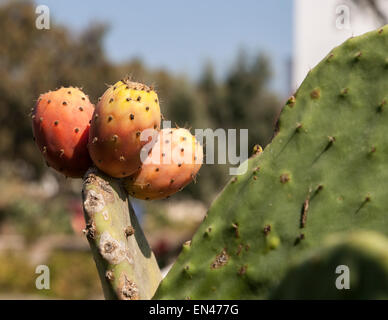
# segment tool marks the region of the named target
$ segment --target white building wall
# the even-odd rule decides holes
[[[381,22],[371,8],[365,5],[368,0],[358,0],[361,5],[356,5],[354,1],[350,0],[294,0],[294,22],[292,76],[292,81],[291,90],[294,91],[302,82],[308,71],[318,63],[329,53],[331,49],[337,46],[350,37],[358,35],[377,28],[381,26]],[[388,0],[381,0],[376,2],[378,6],[388,17]]]

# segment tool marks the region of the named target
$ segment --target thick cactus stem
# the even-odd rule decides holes
[[[122,188],[120,180],[107,177],[95,168],[91,168],[85,175],[83,189],[83,202],[86,225],[85,233],[89,242],[99,274],[106,299],[123,299],[127,300],[150,299],[156,290],[161,279],[161,274],[155,258],[139,225],[133,209],[125,192]]]

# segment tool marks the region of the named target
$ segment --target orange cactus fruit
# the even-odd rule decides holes
[[[93,161],[98,168],[110,176],[118,178],[125,177],[131,175],[137,171],[141,165],[140,152],[143,146],[150,141],[141,139],[142,132],[148,129],[154,129],[158,131],[160,128],[161,116],[158,97],[156,92],[146,85],[124,79],[119,81],[115,84],[107,89],[99,100],[94,112],[89,133],[89,142],[88,146],[90,155]]]
[[[88,96],[83,93],[80,89],[72,87],[62,87],[55,91],[50,91],[40,96],[35,106],[32,110],[32,126],[35,141],[38,147],[46,161],[47,165],[53,168],[68,177],[79,178],[83,176],[86,171],[92,164],[87,147],[89,133],[90,123],[94,110],[94,106],[89,100]]]
[[[170,196],[181,190],[189,183],[194,180],[203,162],[203,149],[201,145],[191,133],[186,129],[180,128],[174,129],[168,128],[160,131],[157,137],[156,142],[149,151],[144,153],[144,161],[139,171],[133,175],[124,179],[124,186],[130,196],[145,200],[152,200],[165,198]]]

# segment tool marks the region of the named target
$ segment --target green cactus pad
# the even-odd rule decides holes
[[[350,39],[330,52],[318,66],[311,70],[296,94],[289,99],[280,116],[275,137],[262,153],[248,160],[248,171],[243,175],[233,177],[222,193],[213,203],[206,219],[199,228],[190,245],[185,245],[176,263],[161,284],[154,298],[163,299],[249,299],[266,298],[272,288],[278,284],[293,261],[306,251],[319,245],[324,237],[331,233],[364,228],[388,234],[388,51],[388,26],[378,30]]]
[[[298,264],[292,267],[279,286],[270,297],[274,299],[388,299],[388,239],[379,233],[360,231],[344,235],[340,234],[328,239],[324,246],[320,247]]]

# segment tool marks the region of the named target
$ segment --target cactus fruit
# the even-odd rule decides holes
[[[126,80],[121,80],[107,89],[99,101],[94,112],[89,135],[89,142],[88,146],[91,158],[95,164],[99,169],[113,177],[125,177],[131,175],[139,169],[141,165],[140,156],[140,149],[150,140],[141,139],[141,133],[147,129],[159,129],[161,118],[159,103],[157,94],[146,85]]]
[[[388,228],[386,192],[388,185],[388,141],[386,134],[388,123],[388,65],[387,61],[388,37],[388,25],[378,30],[350,39],[330,52],[307,76],[295,95],[287,102],[281,113],[275,137],[262,153],[248,160],[248,170],[245,174],[234,177],[213,203],[206,218],[197,231],[190,244],[185,244],[177,261],[159,287],[154,297],[161,299],[249,299],[266,298],[286,273],[290,264],[310,249],[319,246],[323,239],[330,234],[353,229],[367,229],[388,235]]]
[[[125,179],[124,185],[128,193],[133,197],[145,200],[150,200],[166,198],[182,189],[195,178],[202,164],[203,156],[203,150],[201,145],[191,133],[186,129],[180,128],[176,129],[167,128],[160,131],[157,137],[156,141],[145,160],[140,170],[133,175]]]
[[[379,233],[373,232],[359,231],[344,235],[340,234],[327,238],[323,246],[316,249],[301,261],[291,267],[281,283],[270,296],[271,299],[388,299],[388,239]]]
[[[139,225],[134,212],[129,202],[125,191],[118,180],[110,178],[100,172],[95,168],[91,168],[85,175],[83,190],[83,201],[86,224],[85,232],[91,248],[97,267],[106,299],[122,299],[127,300],[150,299],[153,295],[161,279],[161,274],[155,258]]]
[[[82,177],[92,163],[88,153],[87,147],[90,123],[94,109],[94,107],[87,97],[80,89],[71,87],[67,88],[63,87],[55,91],[50,91],[40,96],[32,112],[32,124],[34,137],[36,142],[48,165],[65,175],[71,177]]]

